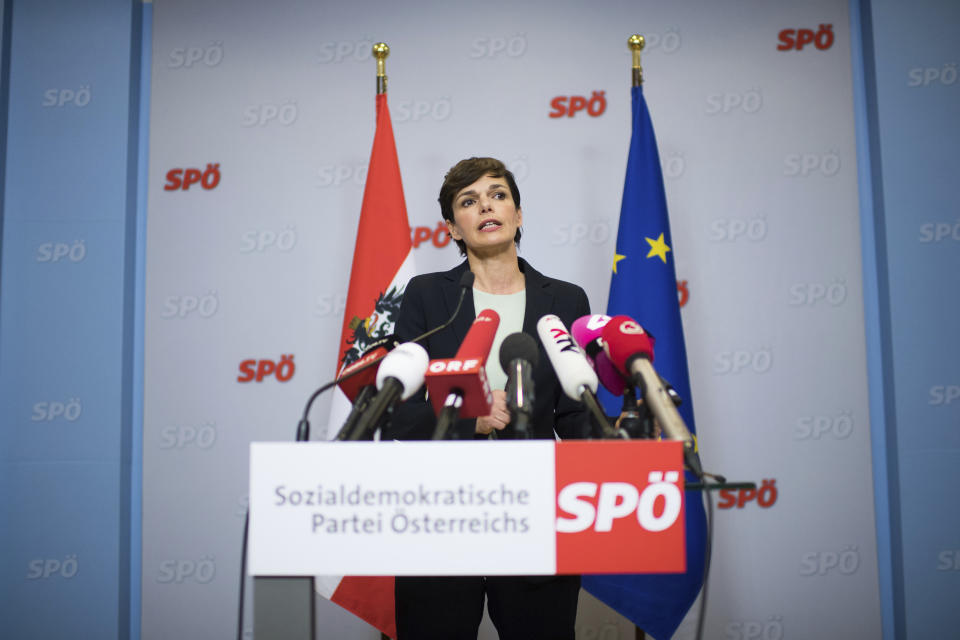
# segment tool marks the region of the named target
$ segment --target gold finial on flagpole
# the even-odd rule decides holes
[[[384,94],[387,92],[387,77],[385,73],[384,61],[388,57],[390,49],[386,43],[380,42],[373,45],[372,51],[373,55],[376,59],[377,65],[377,95]]]
[[[632,86],[637,87],[641,86],[643,82],[643,74],[641,64],[641,52],[645,46],[645,40],[642,35],[634,34],[628,40],[628,46],[632,53]]]

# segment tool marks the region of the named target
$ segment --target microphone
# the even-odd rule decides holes
[[[364,439],[375,431],[386,412],[402,400],[406,400],[419,390],[424,381],[424,375],[429,362],[429,356],[423,347],[413,342],[408,342],[400,345],[384,357],[376,376],[376,384],[378,392],[370,401],[369,406],[359,419],[354,430],[344,439],[351,440],[359,440]]]
[[[492,395],[486,375],[485,365],[500,319],[498,314],[490,309],[485,309],[478,314],[453,358],[432,360],[429,364],[426,375],[427,390],[438,420],[432,439],[443,439],[448,429],[460,418],[470,418],[489,415],[492,403]]]
[[[367,408],[376,391],[376,369],[372,365],[378,363],[399,344],[395,333],[387,337],[379,339],[370,345],[361,357],[343,369],[338,380],[338,386],[352,403],[351,411],[334,439],[342,441],[355,429],[357,423]]]
[[[370,344],[360,357],[342,370],[341,374],[338,378],[338,386],[351,402],[355,402],[360,392],[365,388],[375,384],[375,370],[370,365],[380,361],[400,343],[393,333],[389,337],[382,338]]]
[[[604,348],[612,363],[625,375],[629,376],[631,382],[640,388],[646,405],[652,413],[669,439],[682,441],[684,445],[684,457],[688,466],[698,477],[702,477],[703,473],[692,436],[683,421],[665,385],[653,367],[653,341],[637,322],[627,315],[613,316],[602,331]]]
[[[526,333],[518,332],[506,337],[501,345],[499,356],[501,365],[508,377],[506,388],[506,401],[513,419],[514,430],[519,438],[530,438],[530,422],[534,409],[535,398],[534,394],[533,371],[539,361],[539,351],[536,341]]]
[[[313,402],[320,394],[333,386],[338,385],[348,398],[354,403],[349,415],[336,438],[341,441],[352,430],[367,407],[374,390],[376,371],[375,367],[398,343],[394,334],[371,344],[361,357],[343,370],[337,378],[316,390],[307,401],[297,431],[297,441],[309,441],[309,424],[307,417]],[[417,337],[411,342],[418,342],[450,325],[458,315],[467,291],[471,290],[476,276],[469,270],[463,273],[459,281],[460,293],[456,307],[447,321]]]
[[[625,437],[626,434],[619,433],[612,427],[597,401],[595,394],[598,384],[598,375],[591,366],[587,358],[572,337],[559,317],[552,314],[542,316],[537,324],[538,335],[565,394],[573,400],[583,402],[591,413],[603,436],[608,438]]]
[[[373,364],[383,359],[389,351],[396,347],[399,342],[395,334],[376,341],[368,346],[361,357],[343,370],[338,378],[338,386],[353,403],[362,388],[374,385],[376,373],[372,368]],[[475,274],[468,270],[463,273],[459,282],[460,290],[458,302],[452,315],[445,323],[428,331],[411,341],[417,343],[450,325],[458,314],[463,302],[466,292],[472,288],[475,278]]]
[[[582,348],[588,361],[595,371],[601,384],[611,393],[616,396],[622,396],[626,388],[626,381],[610,360],[603,349],[602,329],[609,322],[610,316],[599,314],[579,317],[571,327],[571,333],[574,339]]]

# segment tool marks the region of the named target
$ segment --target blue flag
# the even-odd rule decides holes
[[[628,314],[655,338],[655,365],[659,374],[669,382],[684,400],[679,410],[691,433],[695,433],[693,412],[666,200],[656,140],[641,86],[632,88],[632,131],[607,311],[608,315]],[[686,574],[607,575],[583,576],[583,587],[658,640],[668,640],[674,633],[699,593],[703,579],[706,522],[700,491],[686,491],[685,498]],[[619,415],[623,400],[603,391],[601,398],[608,415]],[[694,477],[688,473],[687,482],[694,481]]]

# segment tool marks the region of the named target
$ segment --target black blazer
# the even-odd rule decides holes
[[[534,370],[534,411],[531,422],[533,438],[554,438],[554,428],[561,438],[586,438],[589,434],[589,424],[585,408],[565,396],[537,334],[536,324],[544,314],[556,314],[569,328],[576,319],[590,313],[588,298],[581,287],[543,275],[519,258],[519,267],[525,277],[526,299],[523,331],[536,339],[540,349],[539,361]],[[461,290],[459,283],[462,274],[469,269],[465,261],[449,271],[419,275],[410,280],[404,293],[395,330],[401,341],[408,341],[447,321],[455,309]],[[437,418],[426,397],[425,388],[396,408],[382,437],[389,439],[431,439]],[[432,359],[449,358],[454,356],[476,316],[472,293],[468,289],[459,313],[451,326],[421,341]],[[475,418],[458,421],[456,429],[460,438],[474,437],[475,432]],[[512,424],[496,434],[498,438],[514,438]]]

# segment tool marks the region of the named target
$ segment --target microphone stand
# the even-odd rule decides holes
[[[735,490],[756,489],[756,482],[728,482],[724,476],[703,471],[699,464],[699,458],[695,450],[688,450],[684,448],[686,467],[696,476],[698,481],[684,484],[684,491],[699,491],[706,500],[706,527],[703,576],[699,618],[695,638],[699,639],[703,637],[703,624],[706,612],[714,528],[713,521],[713,506],[712,491],[727,489]],[[645,402],[638,406],[633,386],[629,387],[624,394],[624,417],[621,421],[621,429],[626,430],[632,436],[636,433],[642,439],[652,439],[655,433],[653,413]],[[683,402],[679,395],[669,386],[669,396],[675,406]],[[691,469],[689,463],[691,457],[696,461],[696,467]]]
[[[628,438],[649,440],[654,439],[655,431],[653,417],[648,407],[643,404],[639,404],[633,387],[628,387],[623,394],[623,404],[620,421],[620,430],[626,433]]]
[[[447,397],[438,417],[433,435],[431,440],[442,440],[447,438],[448,431],[456,423],[463,400],[462,396],[452,391]],[[451,434],[451,438],[457,438],[457,434],[455,430]]]

